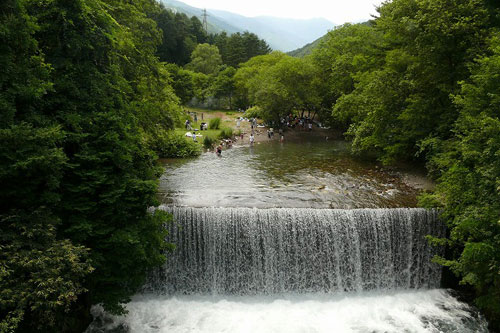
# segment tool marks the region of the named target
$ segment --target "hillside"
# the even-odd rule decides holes
[[[289,52],[287,54],[291,56],[301,58],[311,54],[314,49],[319,46],[319,45],[327,36],[327,34],[326,34],[312,42],[307,44],[300,48]]]
[[[221,10],[212,10],[208,9],[208,28],[210,33],[218,33],[222,31],[229,33],[248,31],[256,34],[267,42],[273,50],[278,50],[286,52],[297,49],[305,44],[309,43],[322,36],[329,30],[333,28],[335,24],[323,18],[318,18],[303,20],[272,17],[267,16],[249,17]],[[202,9],[193,7],[176,0],[162,0],[166,7],[182,12],[190,16],[198,16],[201,20]]]
[[[244,32],[244,29],[239,28],[230,24],[224,20],[212,15],[209,11],[207,20],[208,24],[208,33],[220,33],[224,31],[230,34],[238,32]],[[174,0],[161,0],[165,7],[169,8],[177,12],[184,13],[190,17],[195,16],[202,20],[202,9],[190,6],[182,2]]]
[[[265,16],[255,17],[248,17],[224,11],[214,10],[209,11],[214,15],[222,19],[243,29],[254,33],[266,40],[273,49],[287,52],[295,49],[307,43],[311,42],[325,34],[328,30],[333,28],[334,24],[325,19],[319,18],[303,20],[272,17]]]

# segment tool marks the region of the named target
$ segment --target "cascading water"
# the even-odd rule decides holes
[[[170,242],[176,243],[176,248],[168,257],[166,265],[152,275],[143,292],[126,306],[130,313],[124,317],[111,317],[98,307],[93,308],[95,320],[86,332],[334,332],[487,332],[487,323],[465,303],[460,302],[447,291],[438,289],[441,275],[440,268],[430,261],[439,250],[430,246],[425,235],[442,236],[445,230],[437,218],[437,212],[414,208],[338,210],[324,209],[295,209],[275,208],[269,209],[161,207],[173,214],[175,222],[168,225]]]
[[[487,324],[477,311],[458,299],[451,291],[440,289],[441,268],[430,260],[442,250],[429,245],[426,235],[442,236],[445,231],[436,211],[408,208],[416,205],[417,186],[426,184],[425,180],[410,172],[397,172],[353,158],[346,142],[329,140],[305,133],[294,142],[289,137],[285,144],[277,142],[225,150],[221,157],[207,153],[196,159],[165,161],[167,169],[161,180],[160,200],[170,206],[160,207],[174,214],[174,221],[166,226],[169,232],[168,240],[176,245],[176,249],[168,254],[165,266],[152,273],[142,292],[134,296],[126,306],[128,314],[124,316],[112,316],[98,306],[93,307],[94,320],[86,333],[164,333],[266,332],[301,333],[305,332],[338,333],[468,333],[487,332]]]
[[[353,210],[297,209],[199,208],[174,207],[166,209],[174,215],[175,223],[169,225],[169,241],[177,246],[163,269],[155,274],[146,288],[151,291],[186,294],[268,294],[317,292],[330,293],[359,291],[430,288],[438,287],[440,280],[440,267],[430,262],[437,249],[430,247],[425,235],[443,236],[444,228],[437,218],[437,212],[420,209],[361,209]]]

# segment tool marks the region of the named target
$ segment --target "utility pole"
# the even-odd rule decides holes
[[[208,34],[208,25],[207,18],[209,15],[207,13],[206,9],[203,9],[202,15],[203,19],[203,27],[205,30],[206,34]]]

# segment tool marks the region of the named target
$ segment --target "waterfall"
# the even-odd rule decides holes
[[[392,209],[357,209],[353,210],[285,208],[269,209],[162,207],[174,215],[174,222],[168,225],[168,241],[176,245],[176,249],[168,255],[166,265],[152,275],[144,290],[170,294],[229,294],[240,295],[290,293],[331,293],[382,290],[430,288],[439,287],[441,270],[438,265],[431,263],[431,259],[439,250],[429,245],[425,235],[443,236],[445,229],[438,219],[436,211],[412,208]]]

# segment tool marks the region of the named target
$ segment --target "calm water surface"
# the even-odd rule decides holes
[[[372,162],[363,161],[349,154],[349,145],[344,141],[328,141],[316,138],[307,138],[297,142],[265,142],[252,147],[240,146],[223,151],[222,157],[218,157],[213,153],[205,153],[196,159],[173,160],[163,160],[166,170],[161,180],[160,193],[162,203],[195,207],[255,207],[259,208],[282,207],[340,208],[415,207],[417,191],[403,181],[404,173],[385,170]]]

